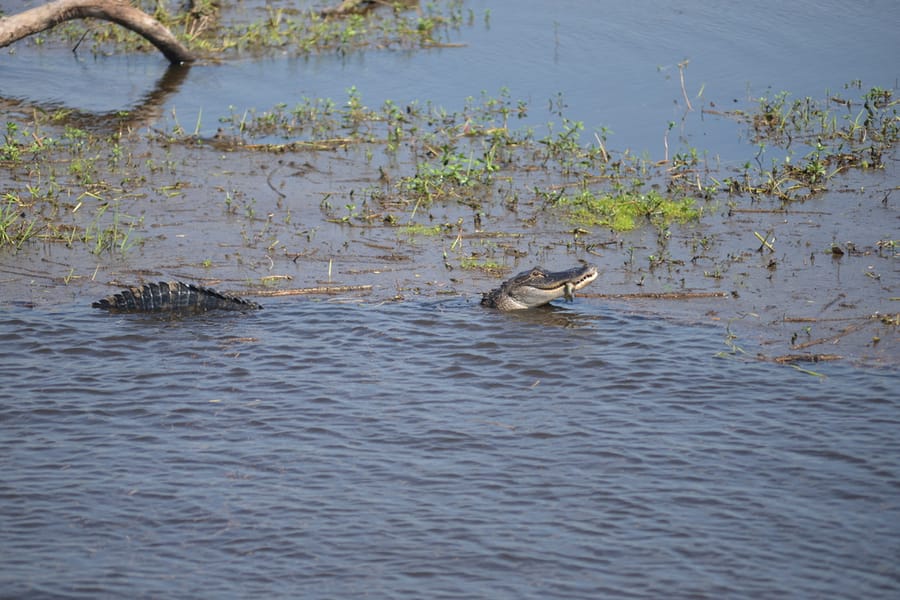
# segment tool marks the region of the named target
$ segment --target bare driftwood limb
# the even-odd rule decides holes
[[[193,54],[177,40],[169,30],[155,19],[124,0],[57,0],[8,17],[0,18],[0,48],[5,47],[23,38],[49,29],[63,22],[74,19],[95,18],[111,21],[139,34],[149,41],[160,50],[171,63],[176,64],[192,62],[196,59]]]
[[[834,354],[788,354],[771,358],[770,360],[774,362],[783,364],[787,363],[806,362],[819,362],[840,360],[844,357]]]
[[[249,293],[244,295],[272,297],[298,295],[321,294],[334,294],[358,291],[368,291],[372,289],[372,285],[339,285],[335,286],[321,286],[282,290],[262,290]]]
[[[712,298],[726,298],[731,295],[727,292],[717,291],[715,292],[655,292],[633,293],[624,293],[618,294],[581,292],[577,293],[580,297],[591,298],[621,300],[646,299],[661,300],[682,300]]]
[[[792,350],[803,350],[811,346],[828,343],[833,344],[838,343],[841,338],[857,331],[867,325],[869,321],[866,321],[849,325],[837,333],[826,337],[816,339],[802,343],[790,346]]]

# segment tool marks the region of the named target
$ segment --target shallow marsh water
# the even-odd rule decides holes
[[[318,202],[328,196],[338,205],[379,176],[374,166],[347,154],[280,157],[170,147],[182,194],[126,197],[122,211],[146,216],[145,241],[123,257],[36,243],[0,257],[0,462],[0,596],[41,598],[164,597],[446,598],[895,597],[900,591],[900,453],[896,327],[867,326],[845,362],[803,365],[825,377],[750,357],[782,353],[792,333],[815,338],[802,323],[773,325],[784,317],[857,317],[885,309],[882,299],[897,296],[897,253],[875,251],[876,240],[896,238],[896,154],[885,171],[847,178],[839,190],[782,214],[743,214],[720,225],[673,227],[671,251],[687,265],[654,279],[641,264],[657,245],[653,230],[623,235],[599,257],[582,255],[567,244],[569,224],[550,220],[527,226],[488,206],[485,222],[514,233],[508,267],[514,272],[538,263],[565,268],[581,257],[601,264],[602,278],[584,294],[695,289],[738,292],[740,297],[669,305],[585,297],[556,309],[504,315],[477,307],[478,292],[498,283],[482,273],[444,269],[449,240],[397,239],[397,233],[326,223]],[[584,120],[588,134],[610,127],[609,146],[660,157],[668,121],[680,122],[671,144],[707,148],[727,164],[756,152],[733,122],[694,112],[685,119],[676,63],[688,58],[687,88],[696,104],[730,106],[773,90],[816,96],[856,79],[888,87],[897,81],[899,3],[874,1],[861,6],[801,1],[722,8],[699,2],[649,13],[641,3],[471,3],[477,22],[453,35],[465,48],[237,60],[200,66],[155,86],[167,73],[158,55],[93,57],[54,47],[21,46],[0,59],[0,95],[30,104],[75,108],[90,116],[148,104],[142,126],[217,129],[218,117],[311,96],[342,100],[354,85],[367,103],[428,101],[458,110],[468,97],[504,88],[538,106],[563,93],[568,118]],[[112,279],[221,278],[230,289],[273,273],[293,277],[292,285],[374,283],[373,294],[332,300],[262,298],[262,312],[172,319],[103,314],[88,307]],[[777,238],[777,269],[752,234],[771,230]],[[852,240],[860,250],[835,259],[821,253],[826,244]],[[267,226],[299,259],[265,252]],[[467,208],[436,206],[435,222],[472,218]],[[691,240],[710,236],[711,248],[692,268]],[[248,199],[236,212],[223,210],[224,190]],[[285,212],[292,225],[266,225],[264,215]],[[148,186],[171,184],[166,172],[153,171]],[[733,251],[745,254],[730,270],[720,258]],[[534,109],[536,127],[550,114]]]
[[[553,310],[504,315],[461,300],[376,305],[292,300],[267,303],[265,310],[245,315],[212,314],[179,320],[92,312],[77,304],[52,312],[6,309],[0,338],[2,487],[2,587],[15,597],[186,596],[199,597],[435,597],[568,598],[689,596],[890,596],[900,585],[896,561],[900,531],[897,375],[826,364],[824,381],[784,366],[714,355],[725,347],[717,328],[676,325],[583,301]]]
[[[842,2],[805,0],[789,3],[767,0],[737,7],[696,2],[669,5],[529,0],[513,2],[465,1],[464,15],[471,9],[474,21],[451,33],[449,41],[463,46],[422,51],[397,50],[320,54],[293,58],[288,48],[284,57],[244,58],[194,67],[190,77],[166,96],[162,114],[174,111],[183,127],[192,132],[199,118],[202,133],[212,135],[229,109],[265,111],[282,102],[293,105],[305,97],[344,99],[348,88],[355,86],[369,105],[378,106],[388,98],[399,104],[431,101],[452,111],[462,108],[465,98],[508,88],[513,96],[541,107],[562,95],[568,118],[585,122],[587,134],[610,128],[609,146],[663,158],[662,139],[671,120],[680,123],[685,115],[677,63],[687,61],[686,90],[698,109],[712,101],[723,111],[736,102],[786,90],[798,98],[819,96],[858,79],[868,86],[892,87],[900,77],[895,59],[900,50],[892,25],[900,20],[900,5],[890,0],[878,0],[850,9]],[[64,48],[36,48],[20,43],[14,56],[0,59],[0,95],[101,113],[121,110],[146,98],[166,70],[166,62],[159,54],[93,57],[86,48],[76,57]],[[745,158],[745,140],[738,145],[733,124],[714,125],[697,110],[685,128],[686,144],[708,149],[730,161]],[[266,16],[265,2],[242,2],[232,9],[237,19],[256,20]],[[531,124],[539,128],[547,123],[546,113],[534,109]],[[0,0],[7,13],[20,9],[21,3]],[[327,3],[302,2],[288,6],[320,6]]]

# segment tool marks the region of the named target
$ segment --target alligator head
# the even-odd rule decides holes
[[[574,292],[584,287],[594,280],[598,274],[597,268],[589,264],[563,271],[549,272],[539,267],[520,273],[502,284],[501,287],[484,294],[481,303],[486,306],[503,310],[512,310],[534,308],[548,303],[555,299],[564,297],[570,301],[574,298]]]

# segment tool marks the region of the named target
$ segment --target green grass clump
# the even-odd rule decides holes
[[[659,227],[665,226],[673,222],[685,222],[698,219],[701,215],[701,210],[695,207],[695,200],[691,198],[672,199],[666,198],[657,192],[639,193],[626,192],[615,194],[596,193],[590,190],[584,190],[579,195],[562,197],[556,202],[567,214],[570,221],[580,226],[606,226],[616,231],[630,231],[647,221]]]
[[[427,202],[447,198],[460,198],[466,195],[464,188],[482,185],[491,185],[492,175],[498,168],[488,152],[482,157],[477,157],[472,154],[466,155],[445,149],[443,156],[437,162],[420,162],[417,166],[417,171],[414,176],[406,177],[401,180],[402,187],[410,196]]]
[[[17,249],[26,241],[37,234],[36,223],[34,219],[29,220],[26,216],[18,199],[15,195],[7,193],[0,202],[0,248],[8,245]]]
[[[474,257],[467,258],[461,258],[459,265],[462,270],[477,270],[487,272],[497,272],[502,271],[503,267],[499,262],[486,259],[481,259]]]
[[[830,180],[839,174],[852,169],[885,169],[887,157],[900,139],[900,100],[895,98],[893,90],[875,87],[863,92],[861,80],[845,85],[846,90],[859,90],[847,97],[828,91],[823,99],[810,98],[792,99],[788,91],[760,98],[756,110],[751,112],[735,111],[730,114],[749,125],[750,136],[760,149],[754,161],[760,166],[757,173],[752,173],[752,161],[746,161],[741,177],[725,180],[730,193],[741,192],[756,198],[769,196],[787,202],[807,200],[828,189]],[[769,167],[760,159],[769,147],[777,150]]]
[[[426,236],[430,237],[440,235],[448,231],[452,231],[452,225],[439,225],[427,226],[419,224],[409,224],[401,227],[400,230],[409,237],[420,236]]]

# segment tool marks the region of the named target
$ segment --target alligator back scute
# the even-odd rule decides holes
[[[243,311],[261,309],[259,304],[219,292],[210,288],[176,281],[170,282],[149,283],[141,287],[133,287],[102,299],[93,303],[92,307],[115,312],[202,312],[215,309],[222,310]]]

